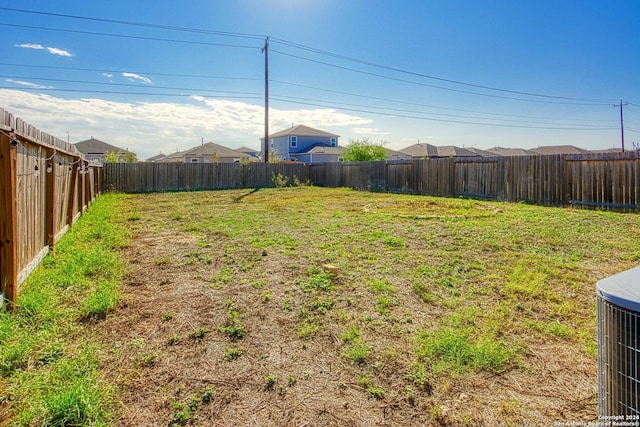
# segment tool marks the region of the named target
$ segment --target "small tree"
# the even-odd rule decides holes
[[[105,163],[118,163],[121,155],[121,150],[120,150],[116,152],[114,151],[105,151],[104,162]]]
[[[350,141],[342,155],[345,161],[350,161],[354,162],[359,161],[373,161],[386,160],[388,156],[386,150],[383,146],[383,143],[375,143],[364,137],[362,140],[350,140]]]
[[[137,163],[138,161],[136,154],[131,152],[127,152],[126,154],[123,154],[122,150],[118,150],[117,152],[113,151],[105,151],[104,163]]]
[[[137,163],[138,161],[136,154],[132,152],[127,152],[124,157],[123,161],[126,163]]]

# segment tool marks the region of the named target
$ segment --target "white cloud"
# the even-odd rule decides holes
[[[65,57],[72,57],[73,55],[68,51],[61,49],[53,47],[47,47],[48,52],[54,55],[57,55]]]
[[[123,71],[122,76],[127,78],[131,81],[134,82],[139,81],[137,82],[142,82],[146,84],[152,84],[152,82],[149,78],[133,73],[124,72]]]
[[[18,80],[8,79],[4,81],[27,87],[32,88],[40,89],[51,88],[50,86],[46,86],[30,82]]]
[[[196,96],[185,102],[118,102],[92,98],[78,99],[65,99],[46,94],[40,94],[8,89],[0,91],[0,106],[43,131],[66,140],[66,131],[70,133],[72,143],[94,137],[117,146],[136,152],[141,160],[162,152],[166,154],[198,145],[202,138],[233,148],[245,145],[259,149],[259,139],[264,133],[264,111],[263,106],[228,100],[213,99]],[[371,120],[338,112],[332,109],[284,110],[272,108],[270,112],[270,131],[275,132],[288,127],[293,123],[304,124],[339,134],[342,127],[370,124]]]
[[[111,73],[102,73],[102,76],[108,78],[112,78],[113,76],[113,74]]]
[[[39,44],[27,43],[23,43],[25,44],[20,44],[14,45],[15,47],[22,48],[32,49],[39,50],[43,50],[45,49],[44,46],[43,46]]]
[[[72,57],[73,54],[66,50],[54,47],[45,47],[41,44],[29,43],[24,43],[22,44],[18,44],[14,45],[14,47],[30,49],[39,50],[46,50],[53,55],[57,55],[65,57]]]

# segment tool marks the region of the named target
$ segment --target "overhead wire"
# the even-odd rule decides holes
[[[277,50],[269,49],[274,53],[339,69],[379,78],[448,91],[487,97],[549,104],[599,106],[611,102],[611,100],[569,97],[506,89],[449,79],[368,61],[315,48],[275,37],[269,39],[284,46],[384,70],[455,85],[522,96],[509,96],[459,89],[420,82],[367,71],[305,57]],[[384,107],[375,107],[331,101],[325,101],[282,95],[274,100],[305,105],[315,105],[326,109],[327,106],[312,103],[328,103],[352,107],[385,110],[393,114],[379,112],[346,108],[341,109],[353,111],[455,123],[547,129],[596,130],[612,129],[607,127],[589,127],[577,128],[557,127],[562,124],[555,124],[551,127],[497,124],[409,116],[394,113],[426,114],[439,116],[519,123],[528,123],[549,125],[549,123],[437,113]],[[29,10],[23,9],[0,7],[0,10],[116,24],[184,32],[258,40],[263,40],[265,36],[254,34],[229,32],[118,20]],[[0,23],[3,26],[64,32],[165,42],[249,49],[259,49],[260,47],[243,45],[151,37],[35,26]],[[355,94],[348,95],[431,108],[438,108],[477,114],[525,118],[537,120],[559,120],[554,118],[542,118],[448,108]],[[130,92],[48,88],[34,88],[20,87],[25,90],[42,90],[68,92],[106,93],[136,95],[179,96],[193,96],[182,94],[170,94],[146,92]],[[165,73],[145,73],[151,75],[161,75],[183,77],[214,77]],[[174,90],[196,90],[192,88],[176,88],[168,86],[153,86],[157,89]],[[70,82],[103,85],[108,83],[57,80],[50,81]],[[341,94],[345,92],[300,85],[299,86]],[[234,98],[254,99],[259,97],[249,96],[227,96]],[[237,94],[235,92],[208,90],[200,91]],[[103,70],[104,73],[121,72],[132,72],[128,71]],[[148,87],[137,85],[114,84],[121,86]],[[236,92],[243,95],[259,95],[255,93]],[[85,71],[98,71],[94,69],[78,69]],[[74,69],[71,67],[58,67],[62,69]],[[297,85],[293,83],[279,82],[284,84]],[[14,88],[0,87],[5,90]],[[583,120],[588,123],[595,120]],[[252,78],[246,80],[261,80]],[[214,98],[223,96],[208,96]],[[605,123],[610,120],[600,120]],[[639,106],[633,103],[629,105]]]
[[[477,114],[492,115],[508,117],[527,118],[541,120],[563,120],[552,117],[545,117],[498,113],[464,109],[446,107],[420,103],[404,101],[393,99],[366,95],[345,91],[334,90],[315,86],[304,85],[285,81],[270,79],[269,81],[274,83],[309,89],[325,92],[351,96],[361,98],[395,103],[405,105],[409,105],[453,111],[472,113]],[[584,119],[570,119],[574,121],[595,122],[613,122],[613,119],[600,120]]]
[[[168,73],[136,70],[134,69],[103,69],[89,68],[69,67],[42,65],[7,63],[0,62],[0,66],[9,66],[46,69],[54,69],[72,71],[85,71],[105,73],[127,73],[125,72],[147,75],[153,75],[173,77],[204,78],[202,79],[218,79],[241,80],[246,80],[263,81],[263,78],[244,77],[224,76],[202,75],[190,74]]]
[[[426,74],[403,69],[367,61],[344,55],[337,54],[323,50],[296,43],[290,42],[286,40],[275,37],[270,37],[270,40],[291,47],[336,58],[386,70],[443,82],[466,86],[475,88],[521,95],[562,100],[584,101],[591,102],[610,102],[609,100],[601,99],[595,99],[568,97],[513,90],[484,85],[475,84]]]
[[[384,107],[378,107],[371,105],[366,105],[332,101],[327,101],[300,97],[280,95],[275,94],[274,97],[278,97],[281,100],[285,99],[299,101],[303,101],[315,103],[321,102],[326,108],[335,105],[340,105],[350,107],[364,108],[378,110],[383,110],[392,114],[400,113],[423,114],[433,116],[449,117],[479,120],[519,123],[563,126],[581,126],[587,129],[592,129],[601,130],[603,126],[586,126],[582,124],[577,124],[551,123],[540,121],[505,119],[481,117],[453,114],[438,113],[414,110]]]
[[[0,10],[5,10],[15,12],[48,16],[52,16],[65,18],[118,24],[132,26],[187,32],[233,37],[255,39],[263,40],[266,36],[254,34],[211,30],[156,24],[119,20],[83,16],[30,10],[5,7],[0,7]]]
[[[90,84],[99,85],[113,86],[132,87],[154,89],[176,90],[200,92],[210,92],[230,94],[253,95],[258,96],[262,95],[261,93],[253,92],[232,91],[207,89],[196,88],[174,87],[168,86],[146,85],[122,83],[101,82],[67,79],[47,78],[0,75],[0,78],[8,78],[12,79],[16,78],[27,79],[32,79],[38,81],[48,81],[68,83]]]
[[[309,102],[290,100],[277,97],[271,97],[272,100],[288,103],[318,107],[362,113],[380,115],[387,117],[396,117],[440,122],[473,125],[490,126],[513,128],[557,130],[564,130],[587,131],[600,130],[612,130],[617,128],[615,127],[593,127],[589,128],[581,127],[540,126],[536,126],[514,125],[476,122],[457,120],[443,119],[404,114],[399,114],[359,109],[346,107],[334,108],[329,105],[325,105]]]
[[[569,101],[576,101],[594,103],[610,103],[610,100],[560,96],[488,86],[451,79],[441,77],[368,61],[345,55],[339,54],[293,42],[276,37],[270,37],[271,41],[293,48],[310,52],[385,70],[452,84],[500,92],[533,97]],[[65,18],[126,25],[184,32],[255,39],[266,39],[266,35],[222,31],[157,24],[101,18],[74,15],[5,7],[0,7],[0,10]],[[280,52],[279,53],[292,56],[301,59],[310,60],[310,59]],[[448,90],[452,88],[437,88]],[[465,93],[479,93],[461,91]],[[229,45],[234,48],[239,46]],[[58,32],[62,29],[54,29]],[[489,94],[482,94],[483,97]]]
[[[17,24],[5,23],[0,22],[0,26],[23,28],[37,30],[42,30],[62,32],[78,34],[104,36],[120,38],[124,38],[142,40],[168,42],[195,45],[199,45],[223,47],[250,49],[260,49],[260,47],[254,46],[229,44],[208,42],[192,41],[188,40],[170,39],[159,38],[155,37],[139,36],[89,31],[67,29],[38,26],[21,25]]]
[[[0,89],[15,90],[37,91],[68,92],[82,93],[103,94],[139,95],[161,96],[170,97],[189,97],[200,96],[204,98],[247,99],[263,99],[263,96],[235,95],[202,95],[198,93],[188,94],[165,93],[145,92],[123,91],[92,90],[88,89],[73,89],[51,88],[20,87],[20,88],[4,86],[0,86]]]
[[[530,99],[491,94],[458,89],[418,82],[417,81],[398,78],[376,73],[369,72],[326,62],[312,59],[272,49],[269,50],[271,52],[302,60],[324,65],[335,68],[349,71],[365,75],[372,76],[389,80],[417,85],[425,87],[429,87],[453,92],[469,94],[487,97],[512,100],[528,102],[551,104],[574,105],[607,105],[611,102],[580,102],[558,101],[535,99]]]

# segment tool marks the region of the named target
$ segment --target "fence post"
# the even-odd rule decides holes
[[[46,175],[46,195],[45,218],[47,242],[50,251],[53,251],[55,246],[55,237],[57,232],[56,227],[56,211],[57,199],[56,194],[57,190],[56,186],[57,166],[54,158],[55,154],[55,150],[51,148],[47,150],[46,158],[50,158],[45,166],[47,172]]]
[[[17,239],[17,217],[16,194],[17,144],[12,139],[3,132],[0,136],[0,258],[0,290],[4,291],[7,300],[11,303],[10,308],[14,310],[18,292]]]

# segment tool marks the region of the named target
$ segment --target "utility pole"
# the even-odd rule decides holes
[[[269,37],[267,37],[262,51],[265,55],[265,124],[264,147],[264,162],[267,163],[269,162],[269,88],[268,65],[268,57]]]
[[[626,151],[625,150],[624,143],[624,139],[623,118],[623,106],[629,105],[628,104],[628,102],[623,103],[622,99],[619,104],[614,104],[614,107],[619,107],[620,109],[620,119],[621,139],[621,144],[622,152]]]

